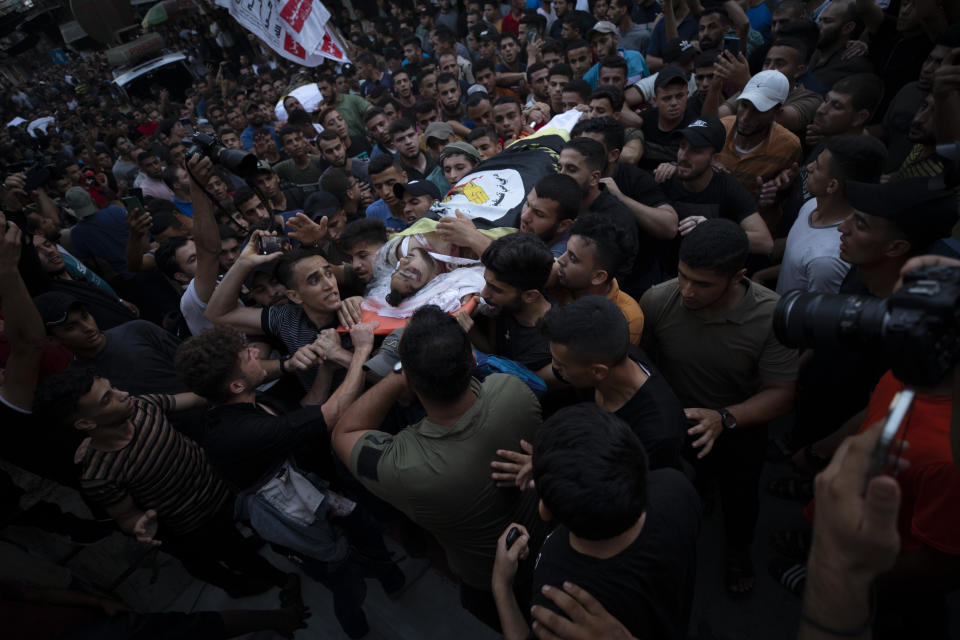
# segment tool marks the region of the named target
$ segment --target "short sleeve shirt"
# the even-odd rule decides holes
[[[531,441],[540,423],[540,406],[532,392],[518,378],[505,374],[491,374],[482,383],[473,379],[470,390],[478,397],[472,407],[452,426],[437,425],[426,419],[405,428],[396,435],[380,431],[369,431],[358,440],[349,458],[350,470],[366,488],[401,511],[436,537],[445,550],[451,569],[469,586],[488,591],[498,539],[509,522],[519,522],[528,527],[540,528],[535,493],[496,487],[490,479],[490,464],[499,448],[517,450],[521,439]]]
[[[292,355],[301,347],[315,341],[318,333],[324,329],[332,328],[337,325],[336,321],[324,327],[319,327],[312,322],[300,306],[295,304],[284,304],[263,308],[261,315],[261,327],[264,334],[277,339],[284,345],[288,354]],[[305,389],[309,389],[312,385],[316,373],[315,369],[306,371],[297,371],[296,375]]]
[[[745,278],[742,282],[746,290],[740,302],[727,311],[709,315],[687,309],[683,306],[677,279],[673,279],[649,289],[639,302],[646,320],[643,345],[651,354],[685,407],[724,407],[744,401],[759,390],[762,380],[796,381],[798,366],[797,350],[784,347],[773,333],[773,314],[779,296],[774,292]]]
[[[134,398],[134,410],[130,420],[134,428],[133,439],[118,451],[100,451],[87,446],[82,461],[81,488],[91,500],[106,507],[119,503],[129,495],[140,510],[155,509],[161,525],[176,533],[189,533],[201,526],[220,510],[230,497],[229,489],[213,470],[200,446],[171,427],[164,415],[175,408],[173,396],[149,395]]]

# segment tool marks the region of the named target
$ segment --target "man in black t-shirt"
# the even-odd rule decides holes
[[[592,139],[584,137],[574,137],[564,145],[559,155],[559,172],[576,180],[581,189],[582,194],[581,211],[589,211],[608,216],[620,226],[626,234],[628,243],[631,248],[630,254],[623,267],[624,271],[631,270],[637,253],[638,243],[637,225],[630,211],[615,197],[609,193],[600,181],[607,161],[606,151],[603,144]]]
[[[554,306],[543,294],[555,260],[549,248],[540,238],[531,234],[517,233],[499,238],[490,244],[480,257],[485,269],[484,275],[485,283],[481,295],[491,311],[497,315],[493,330],[494,337],[493,352],[520,363],[547,381],[553,381],[550,365],[551,356],[546,339],[537,331],[537,322]]]
[[[659,71],[654,86],[654,90],[657,106],[649,108],[642,113],[643,122],[641,126],[644,136],[644,152],[640,162],[642,168],[652,171],[663,162],[670,162],[675,158],[678,142],[673,134],[695,119],[698,115],[693,108],[688,108],[688,82],[686,73],[678,66],[668,65]]]
[[[592,594],[610,615],[617,619],[637,638],[679,639],[685,638],[694,589],[696,564],[695,551],[700,516],[698,496],[689,481],[677,470],[663,469],[648,473],[645,452],[639,439],[621,419],[590,402],[561,410],[542,424],[534,441],[533,475],[540,498],[540,515],[559,524],[540,549],[533,577],[533,603],[564,614],[541,592],[545,585],[558,590],[568,580]],[[528,554],[528,534],[521,525],[511,524],[499,539],[492,581],[492,588],[505,637],[526,637],[529,630],[511,587],[520,559]],[[522,535],[507,549],[506,539],[514,526]]]
[[[680,469],[680,451],[686,436],[686,421],[681,403],[668,383],[640,349],[630,344],[627,321],[622,312],[611,300],[597,296],[588,296],[547,312],[539,323],[540,333],[548,340],[555,377],[580,390],[592,391],[591,398],[600,406],[624,420],[641,441],[647,453],[650,470],[669,467]]]
[[[571,137],[581,136],[591,138],[603,144],[607,154],[607,162],[599,183],[623,205],[634,218],[638,229],[638,250],[632,273],[620,280],[621,289],[637,299],[650,287],[662,280],[657,259],[659,241],[676,238],[678,220],[676,212],[652,174],[634,165],[618,162],[624,145],[625,131],[623,124],[610,116],[579,121],[571,133]]]
[[[700,223],[710,218],[725,218],[738,223],[747,234],[750,252],[766,255],[773,249],[773,240],[767,227],[759,213],[755,199],[739,182],[728,174],[714,170],[712,164],[715,154],[723,148],[726,138],[725,128],[717,118],[705,115],[674,134],[680,142],[676,165],[662,165],[654,175],[663,182],[664,190],[677,212],[679,220],[679,237],[665,251],[661,259],[664,273],[675,275],[680,237],[685,236]]]

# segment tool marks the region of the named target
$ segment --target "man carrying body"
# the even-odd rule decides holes
[[[542,240],[528,234],[516,233],[496,239],[482,254],[481,261],[485,268],[484,275],[485,285],[480,294],[490,311],[496,318],[492,328],[492,352],[520,363],[545,380],[552,380],[549,347],[537,330],[537,322],[553,306],[544,294],[554,263],[553,256]]]
[[[540,407],[534,395],[520,380],[510,375],[490,374],[482,384],[471,377],[473,357],[469,340],[455,319],[431,305],[419,309],[407,324],[399,345],[400,366],[352,404],[334,428],[331,445],[364,487],[390,503],[438,538],[453,571],[461,580],[461,604],[494,628],[497,623],[490,583],[498,536],[511,521],[525,524],[537,542],[540,538],[535,495],[512,488],[497,488],[490,479],[489,463],[498,449],[518,449],[521,439],[532,440],[540,421]],[[392,407],[409,389],[425,407],[427,418],[392,435],[376,430]]]
[[[565,253],[557,259],[557,279],[560,289],[556,291],[556,296],[561,305],[585,296],[602,296],[614,302],[628,320],[631,343],[639,345],[643,331],[644,315],[636,301],[620,289],[616,276],[623,268],[631,247],[627,244],[626,235],[618,224],[597,213],[584,213],[579,216],[571,227]]]
[[[579,213],[582,193],[574,178],[561,174],[550,174],[541,179],[528,193],[521,211],[518,227],[521,232],[535,235],[546,243],[554,257],[557,258],[565,252],[569,229]]]

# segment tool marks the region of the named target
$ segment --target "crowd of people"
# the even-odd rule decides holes
[[[55,636],[71,630],[119,639],[149,628],[165,637],[219,637],[268,628],[291,635],[310,615],[300,592],[301,575],[330,589],[339,626],[353,639],[371,631],[363,607],[368,577],[396,596],[410,583],[383,540],[386,527],[414,557],[435,541],[459,585],[462,607],[508,638],[687,638],[695,583],[715,580],[732,600],[752,597],[761,491],[795,503],[809,526],[776,532],[769,572],[803,603],[800,637],[947,638],[947,595],[960,580],[960,477],[950,441],[954,376],[917,391],[896,481],[866,472],[890,400],[903,388],[882,349],[793,349],[774,334],[779,296],[792,291],[890,298],[911,260],[960,266],[960,8],[933,0],[557,0],[354,2],[328,5],[352,62],[301,68],[279,57],[215,6],[157,27],[169,47],[185,51],[195,82],[132,95],[113,84],[104,51],[77,52],[62,66],[31,61],[30,81],[2,88],[0,262],[4,373],[0,394],[4,462],[80,491],[94,519],[77,518],[47,503],[21,510],[22,488],[2,472],[5,523],[33,524],[87,543],[119,530],[178,558],[191,575],[238,597],[280,589],[277,610],[107,616],[119,603],[77,592],[3,583],[0,606]],[[470,175],[493,165],[516,169],[550,119],[572,111],[580,118],[547,153],[551,167],[496,224],[441,203],[470,189]],[[722,576],[697,575],[697,545],[704,516],[722,520]],[[262,541],[298,561],[299,573],[284,573],[257,552]],[[792,461],[794,474],[761,487],[765,463]]]

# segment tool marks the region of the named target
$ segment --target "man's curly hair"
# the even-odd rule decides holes
[[[81,397],[89,393],[97,376],[92,368],[78,368],[69,368],[62,372],[46,378],[38,384],[34,399],[33,414],[38,423],[43,423],[57,427],[71,426]]]
[[[246,342],[243,335],[231,327],[218,326],[213,328],[209,328],[183,342],[178,348],[174,360],[174,364],[178,375],[193,392],[213,403],[222,403],[230,398],[228,385],[237,369],[239,355]]]

